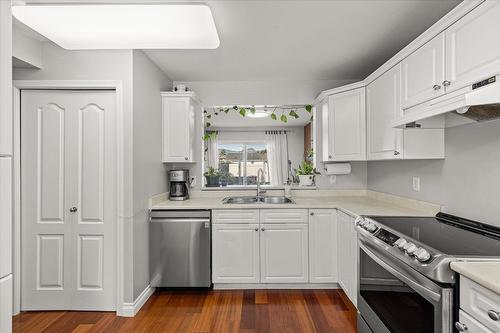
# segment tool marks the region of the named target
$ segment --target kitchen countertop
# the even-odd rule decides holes
[[[430,204],[429,207],[418,205],[405,205],[392,198],[392,200],[382,200],[378,197],[371,195],[352,195],[342,196],[336,195],[330,196],[326,195],[318,196],[302,196],[292,197],[296,204],[265,204],[261,203],[253,204],[222,204],[222,197],[195,197],[185,201],[169,201],[165,196],[164,200],[157,200],[149,207],[153,210],[201,209],[294,209],[318,209],[322,208],[333,209],[339,209],[353,216],[360,215],[397,216],[431,216],[439,211],[439,206]],[[401,200],[407,200],[402,197]]]
[[[452,262],[451,267],[454,271],[466,277],[484,287],[500,295],[500,262]]]

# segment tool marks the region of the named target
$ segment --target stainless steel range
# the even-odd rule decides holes
[[[443,213],[439,213],[434,217],[361,217],[356,220],[359,249],[358,274],[358,333],[408,333],[451,332],[455,330],[453,324],[457,317],[458,309],[458,286],[457,275],[449,268],[452,261],[500,261],[500,228],[495,227]]]

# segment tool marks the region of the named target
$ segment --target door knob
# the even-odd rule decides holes
[[[447,87],[448,86],[452,83],[451,82],[447,80],[443,81],[443,86]]]
[[[72,207],[68,210],[73,213],[76,212],[77,212],[77,207],[73,207],[75,206]]]
[[[441,86],[436,84],[433,86],[433,89],[437,91],[438,90],[442,87]]]
[[[455,324],[455,328],[460,332],[464,332],[468,330],[468,329],[467,325],[464,324],[460,322],[456,322]]]

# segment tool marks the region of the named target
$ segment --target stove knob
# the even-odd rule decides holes
[[[394,244],[400,249],[403,249],[404,245],[408,242],[403,238],[399,238]]]
[[[417,250],[418,249],[416,245],[411,243],[410,244],[405,250],[407,254],[408,253],[410,255],[414,254]]]
[[[410,242],[408,242],[403,246],[403,250],[406,251],[412,246],[414,246],[414,244]]]
[[[366,228],[369,232],[373,233],[379,228],[374,224],[376,223],[370,222],[368,222]]]
[[[414,254],[418,261],[422,262],[423,263],[427,261],[431,258],[431,256],[429,252],[423,248],[421,248],[414,253]]]

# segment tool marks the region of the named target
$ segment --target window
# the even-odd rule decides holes
[[[217,146],[218,154],[218,160],[219,170],[222,174],[221,181],[222,185],[232,186],[257,185],[257,174],[259,169],[264,170],[264,182],[261,184],[270,184],[269,177],[269,167],[267,155],[267,147],[265,143],[225,143],[219,142]]]

